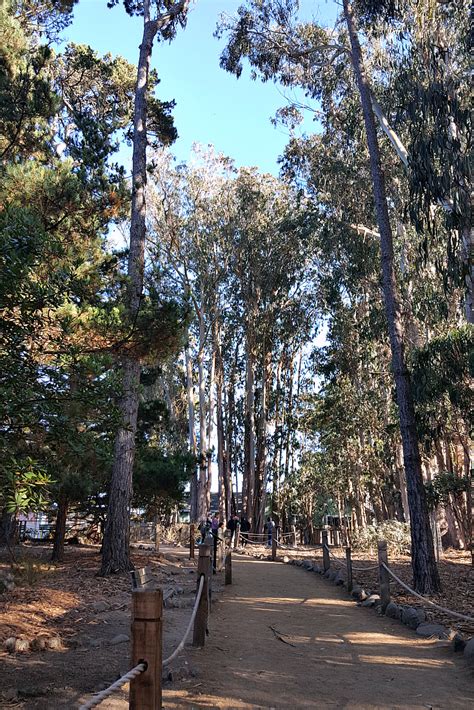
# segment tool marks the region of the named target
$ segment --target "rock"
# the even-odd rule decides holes
[[[15,653],[24,653],[30,651],[30,644],[29,640],[25,639],[21,639],[17,638],[15,642],[15,646],[14,649]]]
[[[36,637],[32,640],[30,645],[32,650],[37,651],[42,651],[46,650],[48,637],[44,635],[41,635]]]
[[[381,604],[380,596],[377,594],[370,594],[366,600],[362,601],[361,605],[365,607],[372,607],[377,606]]]
[[[385,614],[387,617],[400,620],[401,616],[401,610],[399,606],[395,603],[391,601],[387,606],[385,610]]]
[[[5,649],[8,653],[14,653],[15,651],[16,638],[14,637],[10,637],[5,640],[3,645]]]
[[[465,646],[464,649],[464,656],[466,660],[468,660],[471,665],[474,665],[474,636],[467,641]]]
[[[451,635],[451,631],[447,628],[440,624],[425,623],[421,623],[417,626],[416,631],[417,635],[421,636],[425,638],[430,638],[449,639]]]
[[[402,608],[401,621],[410,628],[415,629],[426,619],[425,615],[424,610],[413,607],[408,606]]]
[[[103,612],[109,609],[109,605],[105,600],[101,600],[93,603],[92,602],[91,608],[94,612],[98,613]]]
[[[129,642],[130,640],[129,636],[125,634],[119,634],[117,635],[111,639],[110,644],[111,645],[117,645],[122,643]]]
[[[351,594],[351,595],[356,601],[363,602],[368,596],[364,589],[357,585],[353,587]]]
[[[460,652],[464,651],[466,645],[466,641],[459,633],[455,633],[452,639],[452,645],[454,652]]]
[[[337,572],[334,570],[330,570],[330,573],[328,578],[330,581],[334,581],[335,580],[337,576]]]
[[[304,568],[309,571],[312,571],[313,567],[313,565],[311,561],[305,561],[304,564]]]
[[[341,570],[339,570],[335,577],[334,582],[336,586],[342,586],[345,584],[346,580],[344,572]]]
[[[95,638],[90,640],[89,645],[92,648],[97,648],[101,646],[102,644],[102,639],[98,638],[100,639]]]
[[[46,647],[51,650],[61,650],[63,649],[63,645],[61,639],[58,637],[47,637],[46,640]]]
[[[289,557],[285,555],[283,558],[283,562],[287,564],[291,561],[290,560]]]

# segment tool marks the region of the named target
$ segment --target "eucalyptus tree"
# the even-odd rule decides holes
[[[343,16],[347,31],[330,32],[312,23],[293,23],[297,2],[281,2],[277,0],[264,2],[257,1],[240,8],[238,18],[224,22],[224,30],[229,32],[229,41],[222,57],[222,67],[239,75],[242,70],[241,58],[246,57],[264,80],[273,79],[287,85],[301,85],[313,99],[321,99],[323,109],[336,105],[343,89],[344,81],[351,83],[348,73],[351,67],[361,102],[370,168],[374,207],[381,250],[381,273],[387,322],[391,346],[393,375],[395,379],[411,518],[412,546],[412,561],[415,587],[420,591],[433,592],[439,588],[439,576],[436,568],[422,473],[410,376],[406,361],[403,325],[394,262],[393,241],[387,197],[373,106],[373,91],[361,46],[353,7],[349,0],[343,0]]]
[[[162,0],[137,2],[133,0],[124,0],[125,9],[129,15],[143,15],[143,34],[138,61],[134,105],[132,175],[132,193],[130,239],[128,263],[128,283],[126,306],[129,327],[133,328],[139,313],[143,295],[143,290],[146,219],[147,145],[149,81],[151,55],[155,37],[168,41],[173,38],[179,24],[184,25],[190,0],[180,0],[174,4]],[[139,394],[140,362],[137,356],[131,353],[123,355],[123,391],[120,405],[123,419],[116,436],[113,468],[106,527],[103,541],[101,575],[130,569],[129,548],[129,510],[132,493],[132,479]],[[118,4],[118,0],[112,0],[111,5]]]

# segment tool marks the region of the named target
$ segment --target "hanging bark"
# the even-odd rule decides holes
[[[153,21],[150,16],[150,0],[143,0],[143,34],[140,48],[134,106],[134,117],[130,243],[128,262],[128,285],[126,297],[127,318],[132,328],[139,311],[143,290],[146,225],[146,202],[145,198],[147,175],[146,149],[147,145],[147,94],[150,64],[153,44],[157,32],[167,27],[182,13],[186,11],[190,0],[181,0],[166,12]],[[129,518],[132,493],[132,482],[139,397],[140,363],[138,357],[131,352],[123,355],[122,362],[123,375],[122,384],[122,395],[120,403],[121,422],[115,438],[114,457],[107,518],[103,541],[101,575],[130,570],[131,565],[129,551]]]
[[[411,519],[412,561],[413,576],[415,589],[421,593],[430,594],[440,590],[440,581],[435,558],[425,492],[423,484],[410,376],[405,360],[403,330],[393,262],[394,258],[392,235],[388,211],[385,184],[371,99],[371,94],[363,63],[362,54],[350,0],[343,0],[344,14],[352,48],[351,58],[362,106],[370,163],[374,200],[380,237],[382,264],[382,279],[385,307],[389,330],[392,358],[392,367],[395,379],[404,457],[404,462]]]

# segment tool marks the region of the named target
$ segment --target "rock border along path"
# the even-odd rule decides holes
[[[224,594],[213,607],[209,640],[203,650],[189,649],[187,656],[196,676],[175,684],[164,691],[163,706],[169,710],[180,708],[287,708],[345,708],[353,710],[410,710],[418,708],[437,710],[463,710],[474,706],[474,675],[465,662],[453,653],[447,642],[425,640],[417,637],[394,620],[376,615],[373,611],[355,606],[344,591],[298,567],[233,554],[233,585],[225,588]]]

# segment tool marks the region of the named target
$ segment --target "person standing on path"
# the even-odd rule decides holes
[[[268,539],[267,543],[271,548],[272,544],[272,538],[275,531],[275,523],[271,517],[268,517],[267,520],[266,526]]]

